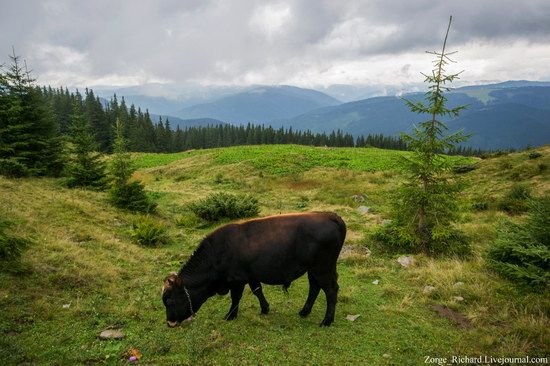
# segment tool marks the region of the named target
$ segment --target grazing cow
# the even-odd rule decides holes
[[[190,320],[206,300],[216,294],[226,294],[231,291],[232,304],[224,319],[231,320],[237,316],[239,303],[246,283],[259,300],[263,314],[268,314],[269,305],[263,294],[261,284],[282,285],[286,290],[294,280],[308,272],[309,292],[306,302],[299,314],[303,317],[308,316],[321,289],[325,292],[327,303],[325,316],[320,326],[329,326],[334,319],[338,288],[336,265],[346,234],[346,225],[340,217],[333,213],[314,212],[280,215],[256,219],[225,225],[204,238],[187,263],[183,265],[179,273],[172,272],[164,281],[162,299],[166,309],[167,323],[172,328],[184,320]]]

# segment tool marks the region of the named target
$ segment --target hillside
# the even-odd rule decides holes
[[[187,118],[212,118],[233,123],[246,123],[250,122],[265,123],[278,119],[287,118],[310,111],[317,108],[339,104],[337,100],[325,94],[312,90],[288,86],[267,86],[254,88],[207,103],[186,107],[175,113],[178,117]]]
[[[548,294],[523,292],[486,269],[482,255],[494,239],[497,222],[509,216],[498,210],[496,204],[516,181],[529,184],[535,195],[550,194],[550,145],[537,149],[543,157],[529,160],[527,151],[479,160],[455,160],[477,164],[477,169],[463,175],[466,187],[462,200],[460,227],[473,239],[475,256],[467,260],[415,256],[416,264],[409,268],[400,267],[395,256],[383,255],[372,246],[368,233],[389,217],[391,193],[402,181],[402,156],[409,153],[369,148],[318,148],[290,145],[275,145],[188,151],[176,154],[134,154],[139,169],[134,175],[160,203],[154,219],[168,226],[169,244],[151,249],[134,244],[129,233],[136,216],[109,206],[106,193],[64,188],[60,179],[0,179],[0,215],[16,220],[16,232],[35,241],[23,259],[25,270],[20,274],[0,273],[0,359],[4,365],[64,364],[127,364],[128,351],[136,347],[144,356],[139,363],[159,365],[248,364],[348,364],[390,365],[423,364],[426,356],[547,356],[550,351],[550,308]],[[321,210],[335,211],[347,222],[348,234],[338,265],[340,288],[335,323],[329,328],[318,328],[326,306],[324,296],[319,297],[311,315],[303,320],[297,314],[307,295],[307,277],[295,281],[286,294],[280,287],[264,285],[264,292],[271,305],[270,315],[262,315],[254,295],[246,289],[237,320],[228,322],[222,320],[231,300],[226,296],[216,296],[204,304],[193,322],[168,330],[160,292],[163,278],[187,260],[202,238],[223,223],[209,224],[197,220],[185,205],[212,192],[250,193],[259,199],[262,216],[289,212]],[[98,333],[109,327],[123,330],[127,337],[119,341],[99,341]],[[433,305],[447,306],[451,314],[463,314],[460,325],[432,310]],[[362,215],[357,207],[368,206],[371,211]],[[475,210],[476,203],[485,203],[487,210]],[[346,315],[358,315],[355,321],[346,320]],[[434,286],[434,291],[427,293],[424,286]],[[523,217],[509,217],[518,223]]]

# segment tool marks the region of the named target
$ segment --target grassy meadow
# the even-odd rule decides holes
[[[476,164],[477,169],[462,175],[465,184],[459,226],[471,237],[475,254],[467,260],[414,256],[415,264],[403,269],[395,255],[382,254],[373,247],[368,233],[389,217],[392,191],[401,183],[403,171],[401,156],[408,153],[370,148],[320,148],[284,145],[236,147],[169,154],[135,154],[138,169],[133,176],[142,181],[160,205],[154,218],[168,226],[169,243],[152,249],[134,244],[129,233],[136,216],[109,206],[106,193],[65,188],[60,179],[0,179],[0,214],[16,221],[15,233],[33,240],[31,248],[24,254],[21,274],[0,273],[0,365],[57,365],[128,364],[129,351],[136,348],[143,356],[137,363],[148,365],[421,365],[426,357],[475,356],[548,356],[550,352],[550,294],[526,292],[485,269],[483,255],[495,236],[495,227],[502,219],[523,220],[521,215],[511,217],[497,209],[497,202],[518,182],[529,184],[535,196],[550,194],[550,146],[535,149],[543,154],[539,159],[529,159],[526,151],[481,160],[453,157],[461,164]],[[319,328],[325,309],[325,297],[321,292],[310,316],[302,320],[297,314],[307,297],[307,276],[295,281],[286,294],[280,287],[263,286],[272,310],[268,315],[261,315],[259,304],[249,289],[245,289],[237,320],[229,322],[222,320],[230,305],[229,296],[216,296],[205,303],[194,321],[172,329],[167,328],[160,293],[163,278],[171,271],[177,271],[194,250],[202,237],[224,223],[208,224],[197,219],[185,205],[214,192],[248,193],[259,199],[262,215],[306,211],[335,211],[347,222],[348,234],[338,265],[340,289],[335,322],[330,328]],[[126,336],[123,340],[99,340],[99,333],[108,328],[122,329]],[[443,317],[432,306],[441,304],[450,311]],[[359,205],[371,208],[367,214],[358,213]],[[354,321],[347,320],[346,315],[361,315]]]

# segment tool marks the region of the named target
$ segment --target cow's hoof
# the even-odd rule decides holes
[[[261,309],[261,314],[266,315],[269,313],[270,308],[269,307]]]
[[[304,318],[308,316],[310,314],[311,310],[305,310],[303,309],[298,313],[300,317]]]
[[[320,323],[320,327],[329,327],[331,325],[332,321],[324,320]]]

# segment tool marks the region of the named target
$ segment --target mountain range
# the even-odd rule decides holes
[[[356,136],[371,134],[399,135],[401,131],[410,132],[413,125],[429,117],[410,112],[403,98],[415,101],[424,99],[423,93],[406,94],[402,97],[394,96],[379,96],[343,103],[334,97],[319,91],[288,86],[254,86],[247,88],[228,88],[216,90],[209,93],[203,91],[197,100],[202,102],[195,104],[189,98],[183,101],[171,100],[167,103],[166,98],[135,95],[126,98],[128,102],[133,102],[144,109],[150,107],[144,103],[153,102],[151,111],[159,115],[168,116],[173,127],[177,125],[181,127],[219,123],[243,124],[249,122],[316,132],[328,132],[339,129]],[[550,143],[550,82],[510,81],[494,84],[468,86],[456,89],[446,94],[449,107],[468,105],[458,118],[445,119],[451,131],[462,129],[473,136],[464,144],[475,148],[495,149],[522,148]],[[374,94],[374,90],[349,86],[334,86],[323,89],[335,95]]]
[[[222,120],[226,122],[237,124],[251,122],[269,124],[276,120],[293,117],[321,107],[334,106],[341,104],[339,100],[317,91],[289,86],[265,86],[257,87],[204,104],[200,104],[184,108],[175,113],[177,117],[194,118],[200,118],[207,117]]]

